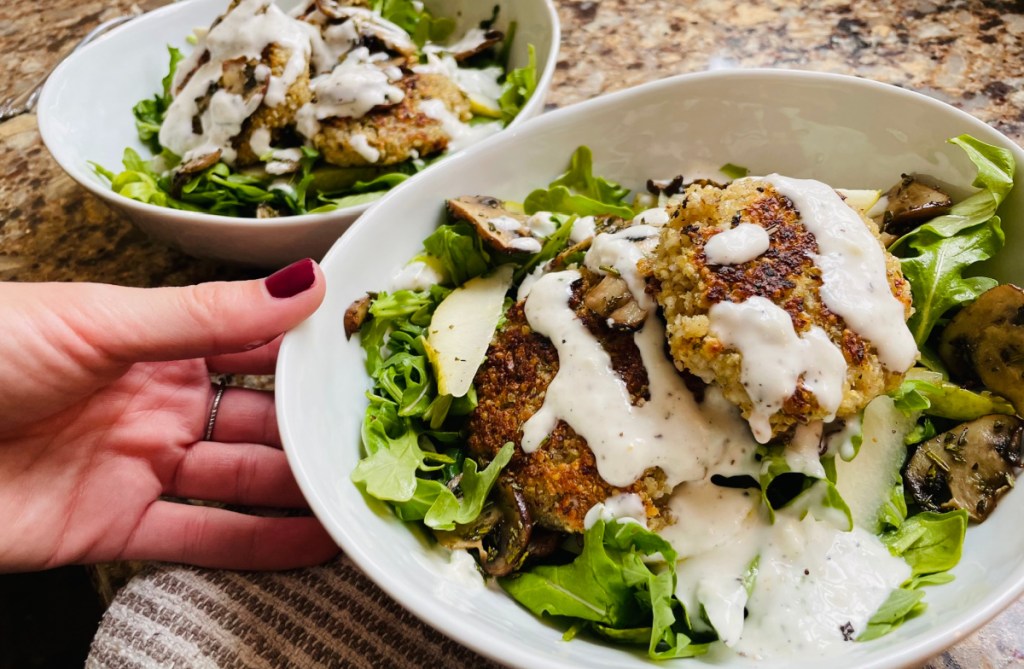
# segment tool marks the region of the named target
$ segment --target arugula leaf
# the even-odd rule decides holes
[[[745,177],[750,173],[748,168],[730,163],[727,163],[719,168],[720,172],[730,179],[737,179]]]
[[[540,251],[530,257],[528,261],[518,268],[515,273],[513,279],[516,284],[536,267],[555,257],[568,246],[570,234],[577,217],[573,216],[561,223],[554,233],[548,236],[545,240]],[[553,213],[552,217],[559,216]]]
[[[403,520],[423,520],[426,525],[434,529],[447,530],[455,529],[456,525],[469,523],[479,515],[500,472],[509,463],[514,451],[513,443],[506,443],[486,468],[478,472],[476,461],[465,459],[458,485],[462,497],[457,497],[451,489],[439,480],[417,478],[415,491],[409,499],[394,505],[396,514]]]
[[[677,554],[665,540],[637,523],[599,520],[585,532],[582,553],[570,564],[541,566],[498,581],[502,587],[515,599],[538,616],[545,614],[593,622],[597,632],[616,641],[635,644],[642,642],[645,630],[649,656],[656,659],[699,654],[707,650],[705,645],[691,643],[690,638],[680,630],[673,598]],[[664,570],[654,572],[643,560],[659,552],[665,561]]]
[[[892,592],[874,615],[869,619],[866,629],[857,637],[857,641],[866,641],[884,636],[900,625],[908,619],[920,614],[925,610],[926,605],[921,601],[925,594],[922,590],[899,588]]]
[[[576,149],[571,158],[569,168],[564,174],[550,183],[548,189],[537,189],[530,193],[524,202],[524,209],[529,215],[540,211],[547,211],[584,216],[608,214],[631,219],[635,212],[624,202],[629,190],[617,183],[593,175],[591,150],[584,145]]]
[[[468,280],[484,273],[491,267],[491,257],[469,223],[458,222],[453,224],[440,226],[437,230],[424,240],[423,244],[427,253],[439,260],[446,274],[457,287]]]
[[[959,562],[969,515],[963,509],[943,513],[923,512],[907,518],[898,529],[882,534],[880,538],[894,556],[901,557],[912,567],[912,576],[948,571]]]
[[[371,403],[365,415],[362,430],[363,443],[369,455],[358,463],[351,475],[351,481],[362,484],[368,494],[383,500],[402,502],[413,498],[417,485],[416,471],[424,461],[424,453],[419,446],[419,436],[407,419],[397,417],[397,407],[394,403],[371,397]]]
[[[445,40],[454,30],[456,26],[454,20],[446,17],[435,18],[418,3],[413,0],[374,0],[370,8],[379,13],[384,19],[397,25],[408,33],[419,48],[429,41],[438,42]]]
[[[948,140],[965,151],[978,170],[974,184],[982,190],[954,205],[948,213],[908,233],[894,243],[890,248],[901,260],[903,272],[911,286],[915,311],[907,323],[919,346],[923,345],[937,322],[949,309],[973,300],[998,283],[993,279],[982,277],[964,277],[965,270],[971,265],[990,258],[1003,246],[1004,237],[996,211],[1012,186],[1015,167],[1013,157],[1007,150],[986,144],[966,134]]]
[[[907,415],[918,412],[933,416],[961,421],[973,420],[982,416],[992,414],[1014,415],[1015,411],[1013,407],[1007,400],[988,391],[973,392],[948,381],[941,374],[919,368],[915,368],[910,371],[900,387],[891,394],[897,407]]]
[[[171,88],[176,69],[183,56],[177,48],[168,45],[170,61],[168,74],[162,79],[162,93],[157,93],[153,97],[139,101],[132,109],[139,138],[156,154],[161,150],[158,135],[167,110],[173,99]]]
[[[514,69],[506,75],[498,101],[502,121],[506,126],[517,116],[536,91],[537,84],[536,55],[534,47],[531,43],[528,47],[528,63],[523,67]],[[506,40],[506,44],[511,43],[511,36]]]

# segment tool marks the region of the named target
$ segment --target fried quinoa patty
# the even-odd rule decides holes
[[[575,533],[582,532],[585,514],[595,505],[616,494],[636,492],[643,500],[651,527],[659,527],[667,521],[659,504],[670,493],[661,470],[651,470],[628,488],[617,488],[605,482],[598,472],[594,455],[584,440],[565,421],[559,421],[552,433],[535,452],[527,454],[521,448],[521,426],[543,406],[546,389],[557,373],[559,366],[556,348],[549,340],[531,329],[524,314],[524,302],[519,302],[508,311],[506,325],[497,333],[475,378],[478,405],[470,418],[468,445],[470,455],[485,465],[506,442],[514,442],[514,457],[501,475],[505,481],[522,491],[532,517],[541,527]],[[583,305],[583,294],[601,278],[584,271],[584,277],[574,284],[570,305],[608,352],[614,369],[624,381],[633,403],[637,404],[649,398],[647,373],[631,333],[611,330],[603,319]]]
[[[741,179],[725,187],[713,185],[691,185],[662,232],[661,243],[650,265],[657,284],[656,296],[665,316],[670,351],[677,367],[691,372],[707,382],[718,382],[727,397],[749,417],[753,404],[741,381],[742,356],[710,333],[709,309],[723,300],[738,303],[755,296],[764,297],[788,312],[797,333],[807,332],[814,324],[821,327],[843,354],[848,367],[838,417],[856,415],[870,400],[897,387],[903,375],[884,368],[873,345],[848,328],[843,318],[829,310],[821,298],[822,277],[811,256],[819,251],[815,237],[804,226],[792,202],[764,180]],[[703,247],[712,236],[742,223],[758,224],[769,232],[770,246],[765,253],[747,262],[734,265],[708,265]],[[786,432],[795,425],[828,417],[808,388],[800,385],[770,420],[774,437]],[[886,274],[893,295],[905,306],[905,317],[911,313],[911,293],[896,258],[886,252]],[[876,225],[862,216],[865,225],[878,237]]]
[[[467,98],[452,80],[441,74],[423,73],[407,75],[396,84],[406,95],[397,105],[375,109],[360,118],[332,118],[323,120],[321,130],[313,139],[314,146],[323,154],[326,161],[339,166],[393,165],[417,156],[425,157],[447,149],[450,138],[441,121],[430,117],[420,109],[420,102],[429,99],[439,99],[448,111],[461,121],[468,121],[472,116]],[[352,139],[358,135],[364,136],[367,146],[379,152],[379,158],[372,162],[352,146]]]

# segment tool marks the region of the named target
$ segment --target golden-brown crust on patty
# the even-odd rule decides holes
[[[822,276],[812,257],[819,250],[814,236],[804,227],[793,204],[766,181],[746,178],[724,187],[692,186],[664,229],[652,269],[657,286],[657,297],[664,310],[671,352],[677,366],[722,386],[726,396],[748,415],[753,405],[740,379],[742,356],[710,333],[709,309],[716,303],[726,301],[738,303],[755,296],[766,298],[787,312],[797,333],[805,332],[813,326],[821,327],[841,351],[848,365],[846,385],[837,416],[850,416],[860,411],[871,399],[896,387],[903,375],[883,368],[874,346],[846,326],[845,320],[826,307],[821,296]],[[715,235],[742,223],[755,224],[769,231],[770,249],[751,261],[734,265],[710,265],[704,251],[705,244]],[[770,419],[775,436],[798,424],[828,417],[808,389],[801,386]],[[887,253],[887,276],[893,293],[905,306],[905,314],[910,314],[910,292],[896,259]],[[865,219],[864,223],[878,236],[874,224]]]
[[[515,454],[502,476],[522,491],[535,521],[543,527],[570,532],[582,532],[584,516],[591,507],[618,493],[637,493],[643,500],[653,527],[663,522],[662,511],[655,502],[667,493],[662,472],[653,469],[629,488],[617,488],[604,481],[598,472],[594,455],[584,440],[565,421],[560,421],[545,442],[533,453],[527,454],[521,448],[521,426],[543,406],[546,389],[558,371],[558,352],[549,340],[531,329],[525,317],[523,302],[510,308],[505,326],[495,337],[475,380],[479,404],[470,419],[468,445],[471,456],[487,463],[506,442],[515,443]],[[634,404],[649,398],[647,374],[631,334],[615,331],[583,305],[582,295],[595,278],[589,275],[573,285],[572,307],[609,353],[613,367],[625,383]]]
[[[446,150],[450,139],[441,122],[425,114],[420,107],[422,100],[439,99],[448,111],[461,121],[468,121],[472,116],[467,99],[454,82],[440,74],[425,73],[408,75],[395,84],[405,92],[405,98],[396,105],[374,109],[361,118],[332,118],[321,121],[321,129],[312,140],[327,162],[341,166],[392,165],[406,161],[415,156],[425,157]],[[372,163],[363,154],[352,147],[352,137],[362,134],[368,146],[380,153],[379,158]]]

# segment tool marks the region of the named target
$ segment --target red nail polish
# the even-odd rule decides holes
[[[313,260],[307,258],[296,262],[276,272],[265,279],[265,284],[269,293],[276,298],[290,298],[306,290],[312,286],[316,277]]]

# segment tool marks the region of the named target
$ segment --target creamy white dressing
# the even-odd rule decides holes
[[[810,477],[821,479],[825,478],[825,472],[821,463],[819,451],[823,432],[824,425],[822,421],[814,421],[808,424],[798,424],[794,431],[794,435],[784,452],[784,458],[791,471],[804,474]]]
[[[538,253],[542,248],[540,241],[532,237],[527,236],[525,237],[518,237],[508,242],[509,247],[517,251],[531,253]]]
[[[663,227],[670,220],[670,216],[664,208],[651,208],[643,211],[634,217],[633,221],[633,225],[647,225],[657,227]]]
[[[842,631],[851,640],[865,630],[868,621],[895,588],[910,576],[911,569],[902,559],[894,557],[875,535],[859,528],[844,532],[808,516],[801,521],[779,514],[764,538],[754,534],[742,539],[760,543],[757,579],[747,605],[748,615],[735,650],[754,657],[779,657],[840,651],[847,641]]]
[[[449,138],[448,152],[453,153],[469,145],[479,141],[501,130],[502,126],[501,122],[483,123],[473,126],[463,122],[438,99],[427,99],[419,102],[419,110],[429,118],[440,122],[442,129]]]
[[[445,282],[445,277],[434,267],[422,261],[413,261],[408,264],[392,278],[389,287],[389,291],[406,290],[421,291],[428,290],[431,286]]]
[[[727,265],[740,264],[753,260],[767,251],[770,245],[770,237],[764,227],[750,223],[741,223],[736,226],[712,236],[705,244],[704,250],[707,263],[711,265]]]
[[[547,388],[543,405],[523,426],[522,449],[528,453],[538,449],[560,420],[566,421],[588,444],[595,456],[598,472],[605,481],[620,488],[631,485],[650,467],[661,467],[670,485],[703,478],[709,463],[716,461],[722,444],[714,443],[700,419],[697,406],[675,369],[663,354],[664,332],[659,320],[651,317],[634,337],[649,378],[650,400],[640,406],[633,406],[626,385],[613,369],[609,355],[569,306],[572,283],[581,277],[578,271],[569,270],[547,274],[535,282],[525,303],[526,318],[533,329],[551,340],[558,352],[559,370]]]
[[[765,520],[759,506],[760,497],[756,490],[744,490],[720,487],[704,481],[679,485],[672,495],[668,506],[677,521],[659,532],[679,554],[681,559],[677,566],[677,584],[675,594],[688,612],[691,623],[701,632],[716,631],[725,645],[734,645],[742,632],[747,592],[742,578],[760,551],[760,543],[752,538],[762,536],[765,531]],[[702,606],[706,610],[707,623],[698,614]]]
[[[543,264],[535,267],[533,271],[524,277],[521,282],[518,289],[516,299],[520,302],[527,299],[534,284],[543,276],[547,273],[547,269]]]
[[[555,232],[558,228],[551,212],[539,211],[530,216],[526,221],[526,225],[534,236],[541,238],[546,238]]]
[[[306,137],[311,137],[320,131],[320,121],[329,118],[361,118],[374,108],[392,106],[401,102],[406,94],[394,83],[401,78],[401,72],[388,72],[389,68],[380,66],[389,59],[386,53],[371,54],[366,47],[359,47],[352,50],[343,61],[328,73],[314,78],[310,84],[314,99],[301,107],[296,114],[297,130]]]
[[[594,236],[596,232],[596,219],[592,216],[587,216],[576,219],[570,232],[570,240],[573,244],[577,244],[585,240]]]
[[[654,299],[646,292],[644,279],[637,271],[637,264],[644,256],[653,252],[658,243],[658,228],[647,225],[636,225],[611,233],[601,233],[595,236],[585,257],[584,263],[587,268],[595,272],[604,274],[610,267],[626,282],[634,299],[641,308],[650,310],[654,305]]]
[[[494,230],[507,232],[514,231],[518,231],[522,230],[524,226],[518,219],[505,215],[499,216],[487,219],[487,222]]]
[[[616,520],[623,522],[635,522],[647,527],[646,511],[642,499],[636,493],[621,493],[608,498],[602,503],[595,504],[587,513],[584,518],[584,529],[590,529],[599,520],[609,521]]]
[[[412,67],[413,71],[420,74],[440,74],[452,80],[468,96],[492,109],[499,109],[498,101],[504,89],[500,81],[504,73],[500,67],[494,66],[483,68],[460,68],[457,62],[451,54],[444,52],[446,48],[435,45],[428,45],[424,50],[428,62]]]
[[[809,390],[832,419],[841,402],[847,367],[844,357],[820,327],[812,326],[810,330],[798,335],[794,329],[789,314],[766,298],[754,296],[741,303],[719,302],[709,309],[710,331],[724,343],[742,354],[741,381],[753,405],[748,418],[752,430],[759,443],[766,443],[771,437],[770,417],[779,410],[800,384]]]
[[[354,150],[369,163],[375,163],[380,157],[380,151],[370,145],[365,135],[357,133],[351,135],[348,139],[349,146]]]
[[[811,256],[822,275],[821,296],[828,308],[843,318],[851,329],[875,346],[881,363],[890,370],[901,372],[911,368],[919,352],[905,321],[903,304],[893,296],[887,278],[884,250],[879,240],[871,233],[858,213],[846,204],[833,188],[819,181],[793,178],[773,174],[763,178],[781,194],[790,199],[800,214],[802,225],[814,235],[820,252]]]
[[[177,68],[173,88],[176,92],[160,130],[160,143],[185,161],[220,150],[222,160],[231,165],[237,156],[231,142],[241,131],[243,123],[263,104],[273,107],[283,103],[288,89],[309,66],[313,27],[288,17],[270,0],[242,0],[205,34],[192,52]],[[238,60],[259,63],[252,75],[258,85],[246,96],[229,92],[219,86],[226,62]],[[280,76],[273,75],[268,67],[261,62],[264,50],[274,43],[289,53]],[[198,119],[199,133],[195,132],[194,119]],[[211,88],[217,88],[212,96],[206,97]]]

